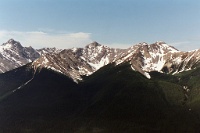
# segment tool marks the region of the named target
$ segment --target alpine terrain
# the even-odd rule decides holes
[[[125,49],[112,48],[95,42],[87,45],[83,48],[62,49],[50,48],[35,49],[31,47],[24,47],[17,41],[11,39],[0,46],[0,68],[1,72],[0,77],[0,133],[47,133],[53,133],[57,132],[70,133],[144,133],[148,132],[157,133],[200,133],[200,49],[186,52],[181,51],[161,41],[150,44],[143,42]]]
[[[184,71],[190,70],[197,67],[200,62],[200,50],[196,50],[188,52],[184,52],[180,51],[173,47],[168,45],[164,42],[157,42],[153,44],[149,45],[146,43],[141,43],[133,46],[127,49],[120,49],[110,48],[106,46],[98,44],[97,42],[93,42],[84,48],[80,48],[66,49],[60,52],[55,53],[49,53],[42,56],[33,62],[33,66],[36,68],[48,68],[64,74],[71,78],[75,81],[82,80],[81,76],[86,75],[86,76],[90,75],[96,71],[100,68],[110,63],[114,63],[118,65],[122,63],[129,62],[133,70],[137,71],[144,75],[148,78],[151,78],[148,72],[157,71],[163,73],[170,73],[175,74]]]

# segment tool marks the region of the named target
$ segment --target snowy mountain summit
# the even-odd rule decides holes
[[[97,42],[94,42],[82,48],[78,48],[66,49],[58,53],[50,53],[43,56],[42,56],[33,62],[33,66],[37,68],[41,68],[43,67],[51,69],[64,74],[72,78],[74,81],[81,80],[81,76],[84,75],[88,76],[96,71],[100,68],[114,61],[118,57],[120,53],[124,53],[122,52],[126,50],[116,49],[110,48],[106,46],[98,44]]]
[[[2,73],[24,65],[35,60],[36,59],[40,57],[40,55],[36,50],[31,47],[24,47],[18,42],[12,39],[11,39],[1,45],[0,46],[0,72]]]
[[[118,65],[125,62],[130,62],[132,69],[139,72],[148,78],[151,78],[148,72],[155,71],[166,73],[176,73],[184,71],[195,68],[199,64],[200,60],[200,50],[196,51],[186,52],[182,52],[173,47],[166,44],[165,42],[160,41],[149,45],[149,44],[145,43],[140,43],[129,48],[125,49],[121,49],[111,48],[107,46],[102,45],[96,42],[87,45],[83,48],[78,48],[66,49],[60,52],[56,53],[50,53],[42,56],[33,62],[33,66],[36,68],[41,68],[45,67],[64,74],[70,77],[75,81],[82,80],[81,76],[86,75],[86,76],[90,75],[102,67],[110,63],[114,63]]]
[[[131,64],[132,69],[139,72],[148,78],[151,78],[148,72],[157,71],[163,73],[171,73],[173,74],[193,69],[200,66],[200,49],[192,51],[187,52],[183,52],[178,50],[172,46],[167,45],[165,42],[159,41],[152,44],[148,44],[144,42],[132,46],[126,49],[111,48],[107,46],[94,42],[85,46],[84,48],[59,49],[53,48],[44,48],[36,50],[31,47],[24,47],[18,42],[12,39],[5,43],[0,46],[0,72],[2,73],[24,65],[31,62],[34,69],[40,69],[45,68],[53,70],[66,75],[71,78],[76,82],[83,79],[82,78],[83,75],[88,76],[98,70],[102,67],[110,63],[114,63],[117,65],[127,62]]]

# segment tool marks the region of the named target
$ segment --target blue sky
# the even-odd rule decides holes
[[[102,44],[114,47],[126,48],[140,42],[146,42],[150,44],[161,40],[180,49],[185,51],[200,48],[200,0],[0,0],[0,43],[6,42],[9,38],[13,38],[16,40],[21,42],[25,47],[30,45],[36,48],[47,47],[69,48],[74,47],[83,47],[87,44],[93,41],[96,41]]]

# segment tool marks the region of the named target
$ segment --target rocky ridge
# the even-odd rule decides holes
[[[18,42],[12,39],[11,39],[6,43],[2,44],[0,47],[0,72],[3,73],[7,71],[11,70],[32,62],[32,68],[37,69],[48,68],[63,74],[71,78],[76,82],[82,80],[82,75],[88,76],[90,75],[102,67],[110,63],[114,63],[118,65],[125,62],[129,62],[132,69],[139,72],[148,78],[152,78],[151,77],[148,72],[157,71],[163,73],[170,73],[175,74],[184,71],[190,70],[200,66],[200,49],[187,52],[180,51],[173,47],[168,45],[164,42],[161,41],[150,44],[145,43],[145,42],[134,45],[126,49],[111,48],[107,46],[94,42],[85,46],[84,48],[61,49],[51,48],[44,48],[36,50],[31,47],[24,47]]]
[[[148,72],[157,71],[163,73],[171,73],[173,74],[192,69],[198,66],[200,61],[200,50],[197,50],[188,52],[184,52],[180,51],[173,47],[168,45],[164,42],[160,41],[150,45],[146,43],[140,43],[131,47],[127,49],[117,49],[108,47],[95,42],[92,43],[83,48],[76,48],[68,49],[64,50],[59,53],[49,54],[42,56],[38,59],[33,62],[33,66],[36,68],[43,68],[43,67],[51,69],[64,74],[70,77],[77,82],[82,79],[81,76],[86,75],[86,76],[90,75],[102,67],[110,63],[114,63],[117,65],[126,62],[130,62],[132,69],[139,72],[148,78],[151,78]]]
[[[5,72],[24,65],[35,60],[36,59],[40,57],[40,55],[35,49],[30,46],[31,47],[24,47],[18,42],[12,39],[11,39],[7,41],[9,42],[3,43],[0,47],[0,73],[4,73]]]

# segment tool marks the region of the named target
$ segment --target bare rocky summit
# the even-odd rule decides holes
[[[163,73],[169,73],[174,74],[185,71],[193,69],[200,66],[200,49],[187,52],[180,51],[173,47],[168,45],[164,42],[161,41],[150,44],[145,43],[145,42],[134,45],[126,49],[111,48],[107,46],[94,42],[85,46],[84,48],[59,49],[53,48],[49,48],[35,49],[31,47],[24,47],[18,42],[12,39],[5,43],[0,46],[0,72],[3,73],[10,70],[14,69],[32,62],[32,67],[38,69],[47,68],[58,72],[68,76],[76,82],[82,80],[82,75],[88,76],[98,70],[102,67],[110,63],[114,63],[118,65],[125,62],[130,62],[132,69],[139,72],[148,78],[151,78],[148,72],[157,71]]]
[[[160,41],[153,44],[141,43],[138,44],[126,49],[121,49],[111,48],[107,46],[102,45],[96,42],[87,45],[83,48],[77,48],[67,49],[62,51],[58,53],[50,53],[43,56],[33,62],[33,66],[37,68],[41,68],[43,67],[51,69],[64,74],[70,77],[75,81],[82,80],[81,76],[86,75],[86,76],[90,75],[102,67],[110,63],[114,63],[118,65],[125,62],[130,62],[132,69],[139,72],[148,78],[151,78],[148,72],[157,71],[163,73],[171,73],[173,74],[188,70],[193,69],[199,65],[200,59],[200,50],[198,50],[187,52],[183,52],[178,50],[172,46],[167,45],[165,42]]]
[[[24,47],[18,42],[12,39],[5,43],[0,46],[0,73],[4,73],[5,72],[24,65],[35,60],[36,59],[40,57],[40,55],[36,50],[31,47]]]

